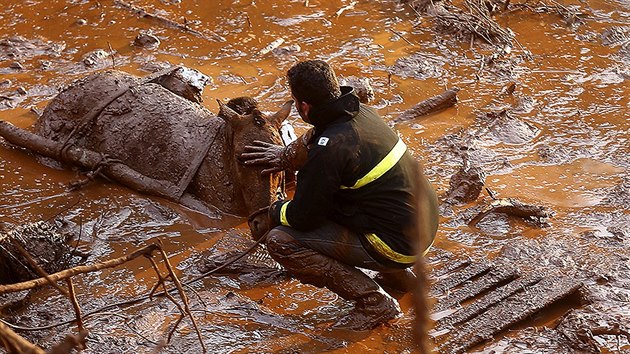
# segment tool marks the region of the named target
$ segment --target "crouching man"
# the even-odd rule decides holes
[[[401,312],[398,303],[375,282],[357,267],[375,270],[384,278],[404,289],[416,278],[410,268],[418,257],[429,247],[437,229],[437,200],[434,192],[403,142],[375,111],[361,103],[351,87],[340,87],[333,70],[325,61],[313,60],[298,63],[288,71],[289,86],[298,112],[304,121],[314,126],[311,130],[286,148],[261,142],[247,148],[242,156],[248,164],[268,164],[268,171],[290,168],[299,170],[294,199],[275,202],[268,212],[275,226],[267,235],[267,248],[272,257],[302,282],[329,289],[345,299],[355,301],[355,308],[335,323],[332,327],[354,330],[367,330],[397,317]],[[420,226],[429,230],[430,240],[419,241],[414,239],[417,197],[427,206],[430,224]]]

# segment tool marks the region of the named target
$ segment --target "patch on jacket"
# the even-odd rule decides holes
[[[329,138],[327,137],[320,137],[317,144],[321,146],[326,146],[329,141]]]

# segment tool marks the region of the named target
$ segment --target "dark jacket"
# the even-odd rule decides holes
[[[342,87],[342,97],[328,104],[315,107],[309,112],[309,119],[315,127],[315,132],[309,142],[307,161],[298,173],[296,191],[292,201],[277,202],[271,209],[271,217],[277,222],[304,231],[315,228],[328,218],[360,234],[375,234],[393,250],[404,255],[414,255],[413,241],[407,235],[413,221],[414,211],[413,188],[418,179],[418,164],[407,150],[390,169],[377,179],[359,188],[343,190],[342,186],[352,186],[382,161],[399,141],[399,137],[374,110],[360,103],[351,87]]]

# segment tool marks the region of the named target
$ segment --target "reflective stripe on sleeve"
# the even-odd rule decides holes
[[[398,263],[405,264],[410,264],[416,262],[416,257],[414,256],[404,255],[393,250],[374,233],[370,233],[365,235],[367,240],[378,253],[390,260]]]
[[[405,152],[407,148],[403,141],[399,138],[397,143],[387,155],[370,171],[366,175],[361,178],[352,186],[341,186],[340,189],[357,189],[366,185],[374,181],[383,175],[393,167],[401,158]]]
[[[280,215],[280,221],[282,225],[286,226],[291,227],[291,226],[288,222],[286,215],[286,211],[287,207],[290,202],[291,201],[288,201],[281,206]]]

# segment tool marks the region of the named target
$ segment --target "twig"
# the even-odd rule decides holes
[[[169,293],[163,278],[156,263],[155,262],[152,257],[147,257],[149,260],[158,277],[158,283],[162,286],[164,291],[164,295],[178,308],[180,312],[180,316],[174,324],[168,334],[167,339],[167,343],[171,341],[172,336],[177,328],[182,319],[186,316],[186,312],[184,308],[177,302],[173,296]],[[203,348],[203,341],[202,346]]]
[[[68,296],[71,301],[73,307],[75,312],[77,325],[79,332],[84,332],[85,330],[81,314],[81,309],[78,302],[72,281],[72,278],[67,278],[66,281],[68,288]]]
[[[253,26],[250,18],[248,14],[246,13],[244,13],[245,18],[246,16],[247,25],[248,23],[248,28],[250,28],[250,30]]]
[[[406,42],[412,46],[416,46],[415,44],[411,42],[407,39],[399,32],[395,30],[390,28],[390,31],[397,35],[398,36]]]
[[[114,51],[109,41],[107,43],[110,51],[110,55],[112,60],[112,67],[115,71],[116,70],[115,55]]]
[[[159,250],[162,256],[168,271],[172,280],[176,286],[179,292],[181,298],[184,304],[184,308],[186,312],[189,316],[196,331],[201,345],[204,352],[206,352],[206,350],[201,333],[194,317],[190,311],[188,300],[185,292],[179,279],[173,270],[167,255],[161,247]],[[165,288],[165,294],[169,294],[168,293]]]
[[[182,30],[184,32],[190,33],[198,37],[209,41],[216,42],[226,42],[225,38],[213,32],[212,31],[210,36],[209,36],[199,31],[190,28],[185,24],[181,24],[157,14],[152,14],[141,8],[133,5],[121,0],[116,0],[115,3],[117,5],[133,12],[139,16],[153,19],[158,21],[168,26]]]

